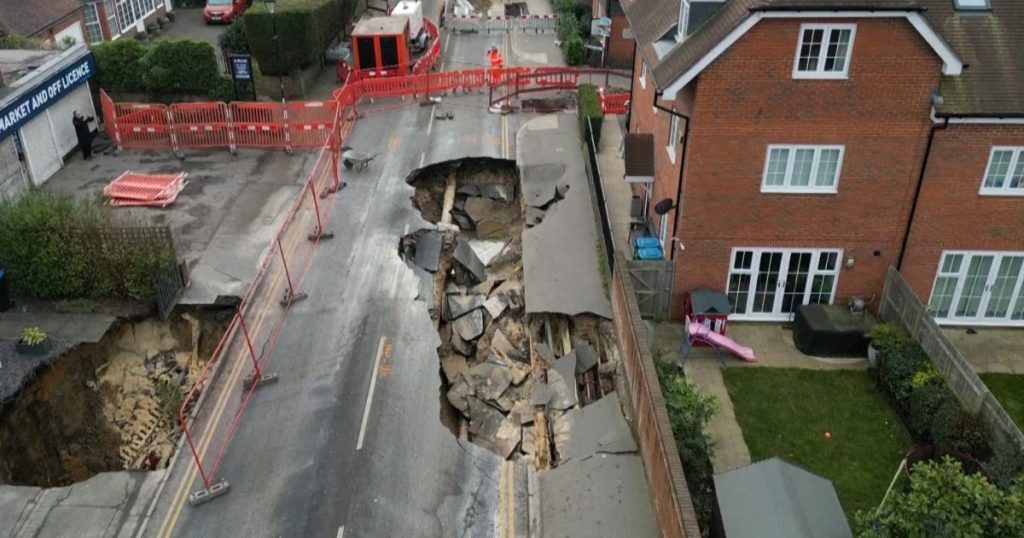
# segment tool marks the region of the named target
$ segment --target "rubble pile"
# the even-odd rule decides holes
[[[507,165],[495,166],[488,160],[468,160],[457,164],[447,163],[419,170],[408,181],[417,188],[414,204],[425,218],[439,225],[435,228],[418,230],[402,238],[399,252],[420,279],[419,299],[427,302],[442,341],[438,349],[446,398],[462,419],[459,434],[508,458],[523,458],[545,468],[557,463],[559,452],[568,448],[574,415],[584,405],[613,390],[614,364],[608,357],[602,358],[602,338],[613,333],[595,318],[543,316],[533,319],[525,314],[522,251],[522,229],[540,222],[546,211],[565,196],[566,187],[553,181],[541,191],[518,193],[516,168]],[[543,320],[557,318],[554,328]],[[552,169],[549,174],[556,177],[562,170]]]

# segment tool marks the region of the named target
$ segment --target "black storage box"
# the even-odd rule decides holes
[[[867,330],[877,321],[870,313],[853,314],[845,307],[814,304],[798,306],[795,315],[793,330],[794,345],[804,354],[823,357],[865,357],[869,341],[866,335]]]

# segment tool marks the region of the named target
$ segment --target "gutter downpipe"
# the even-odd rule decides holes
[[[902,241],[896,266],[897,271],[901,271],[906,253],[913,223],[915,218],[920,195],[923,188],[923,182],[926,174],[928,163],[936,132],[940,130],[944,130],[948,128],[950,121],[946,116],[941,124],[932,125],[929,132],[927,143],[914,194],[911,207]],[[932,115],[933,119],[937,120],[933,109]]]
[[[637,47],[635,39],[634,41],[633,54],[634,62],[631,75],[630,92],[630,106],[627,107],[626,122],[626,133],[629,134],[631,127],[632,107],[636,77],[636,70],[637,68],[635,60],[637,55]]]
[[[663,92],[655,91],[653,99],[653,104],[654,108],[664,111],[674,116],[685,119],[686,123],[684,131],[684,139],[680,157],[680,161],[679,174],[677,180],[677,192],[674,204],[675,215],[673,221],[672,235],[669,261],[674,261],[676,249],[674,243],[677,236],[680,205],[681,199],[683,175],[685,169],[686,155],[690,134],[690,130],[691,118],[687,115],[679,113],[674,110],[666,108],[658,104],[658,97]]]

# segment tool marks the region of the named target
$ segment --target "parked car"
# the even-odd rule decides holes
[[[207,24],[218,23],[224,23],[229,24],[238,17],[242,15],[249,5],[249,0],[208,0],[202,14]]]

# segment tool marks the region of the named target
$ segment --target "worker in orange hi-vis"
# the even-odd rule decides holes
[[[498,69],[503,68],[504,63],[504,59],[502,54],[495,45],[488,50],[487,55],[489,60],[490,68],[493,69]]]

